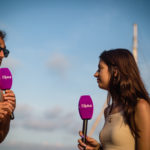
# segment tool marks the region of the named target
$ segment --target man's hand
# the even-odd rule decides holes
[[[5,117],[9,115],[10,116],[13,112],[16,106],[16,100],[15,95],[12,90],[6,90],[2,97],[3,97],[3,101],[0,102],[0,121],[2,121],[6,118]]]

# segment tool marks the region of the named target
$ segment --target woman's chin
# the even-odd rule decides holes
[[[103,86],[100,84],[98,84],[99,88],[102,88],[103,90]]]
[[[101,84],[98,84],[99,88],[102,89],[106,90],[108,89]]]

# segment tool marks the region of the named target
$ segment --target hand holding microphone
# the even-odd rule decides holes
[[[13,111],[14,111],[16,104],[16,100],[15,95],[11,89],[10,91],[10,89],[12,85],[12,76],[10,70],[7,68],[0,68],[0,89],[3,91],[0,91],[1,93],[1,97],[2,101],[0,103],[0,120],[6,119],[5,118],[5,116],[9,116],[7,115],[11,116],[11,119],[14,119]],[[4,90],[4,94],[3,92]]]
[[[93,114],[93,103],[91,97],[88,95],[83,95],[85,96],[81,96],[79,102],[79,113],[83,122],[82,133],[80,130],[79,135],[83,138],[78,140],[79,145],[78,143],[78,148],[81,150],[99,150],[100,146],[100,143],[99,143],[94,139],[90,137],[87,136],[87,130],[88,120],[90,120],[92,118]]]

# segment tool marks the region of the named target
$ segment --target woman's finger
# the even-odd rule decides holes
[[[79,134],[82,138],[83,136],[83,135],[82,131],[79,131]]]
[[[96,150],[96,148],[88,145],[84,146],[86,147],[80,147],[84,150]]]
[[[84,147],[79,144],[78,143],[78,147],[80,150],[84,150]]]
[[[86,137],[86,141],[89,143],[91,143],[89,144],[96,147],[99,146],[99,142],[97,142],[94,138],[88,137]]]
[[[83,143],[81,139],[79,139],[78,142],[82,147],[86,147],[86,144],[84,142]]]

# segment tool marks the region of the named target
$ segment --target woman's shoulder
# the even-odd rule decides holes
[[[150,114],[150,103],[144,99],[138,99],[137,106],[136,104],[135,111],[135,123],[137,127],[137,128],[141,129],[147,127],[145,126],[150,125],[150,116],[149,118]]]
[[[150,102],[147,101],[147,100],[140,98],[136,99],[138,100],[135,108],[135,112],[141,112],[145,110],[149,110],[150,108]]]

